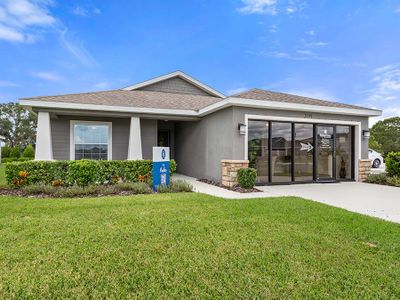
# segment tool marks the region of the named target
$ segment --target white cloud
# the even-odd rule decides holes
[[[55,73],[51,72],[46,72],[40,71],[42,72],[33,72],[31,75],[38,78],[48,81],[60,81],[64,80],[64,78]]]
[[[277,0],[242,0],[244,6],[238,9],[239,12],[246,14],[262,14],[275,15],[277,12],[276,8]]]
[[[271,25],[269,31],[272,33],[276,33],[277,31],[277,26],[275,25]]]
[[[43,28],[51,26],[57,22],[47,9],[52,3],[49,1],[19,0],[3,0],[0,4],[0,39],[12,42],[34,42],[37,38],[39,28]]]
[[[371,73],[371,80],[372,88],[365,91],[367,95],[365,103],[370,107],[375,108],[377,107],[383,110],[383,116],[371,119],[371,126],[378,121],[388,117],[400,116],[400,63],[396,64],[391,64],[376,68]]]
[[[286,14],[292,14],[300,12],[303,10],[306,4],[304,0],[242,0],[243,6],[238,9],[239,12],[245,14],[275,15],[282,12],[286,12]]]
[[[89,11],[85,8],[81,6],[77,6],[72,10],[73,14],[80,16],[87,16],[89,13]]]
[[[287,7],[286,10],[287,13],[290,14],[294,13],[298,10],[294,7]]]
[[[315,35],[315,31],[314,30],[310,30],[305,33],[312,36]]]
[[[97,63],[87,50],[84,45],[82,41],[78,40],[76,36],[72,33],[69,33],[67,29],[64,29],[60,34],[59,39],[61,46],[66,50],[81,63],[86,66],[93,66],[97,65]]]
[[[89,8],[82,6],[78,5],[73,8],[72,13],[78,16],[85,17],[86,17],[92,14],[98,15],[101,14],[101,10],[98,8],[89,9]]]
[[[396,13],[400,13],[400,6],[396,8],[395,11]]]
[[[244,87],[241,87],[232,89],[226,91],[226,93],[228,96],[233,95],[249,90],[248,88]]]
[[[280,59],[285,59],[299,61],[311,60],[315,60],[327,62],[337,62],[338,60],[337,58],[333,57],[327,57],[319,55],[312,51],[305,49],[299,49],[294,52],[276,51],[263,51],[256,53],[248,53],[262,56],[275,58]]]

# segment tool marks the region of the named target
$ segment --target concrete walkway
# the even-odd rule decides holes
[[[322,184],[300,184],[256,187],[264,192],[256,193],[238,193],[197,181],[195,178],[182,175],[176,174],[173,179],[182,179],[190,183],[194,186],[195,191],[223,198],[234,199],[244,199],[265,197],[288,196],[295,196],[323,203],[355,212],[395,222],[400,224],[400,188],[372,184],[353,182],[349,182]]]

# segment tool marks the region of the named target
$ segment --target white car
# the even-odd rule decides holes
[[[379,168],[384,161],[384,160],[381,154],[371,149],[368,150],[369,158],[371,161],[372,168]]]

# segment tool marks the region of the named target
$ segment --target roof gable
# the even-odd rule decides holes
[[[122,89],[123,90],[139,90],[150,91],[165,92],[183,94],[201,95],[206,96],[211,96],[221,98],[225,98],[225,96],[217,91],[206,85],[200,82],[186,74],[180,71],[179,71],[151,79],[138,84],[133,85]]]

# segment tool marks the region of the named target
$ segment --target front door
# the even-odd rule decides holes
[[[317,150],[316,165],[316,177],[317,181],[333,181],[335,177],[334,170],[334,126],[330,125],[317,125],[317,137],[316,135],[317,143]]]

